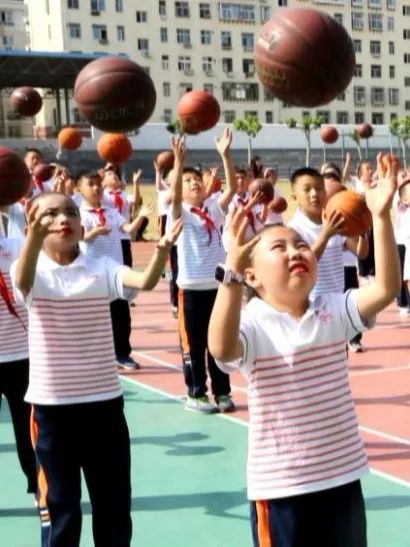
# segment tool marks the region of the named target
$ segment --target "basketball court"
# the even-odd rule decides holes
[[[182,405],[184,389],[175,320],[171,316],[167,281],[162,281],[153,293],[141,293],[133,311],[133,345],[136,357],[143,367],[135,373],[122,374],[132,449],[134,545],[145,547],[187,547],[193,544],[203,547],[250,547],[251,539],[249,530],[245,475],[247,435],[246,383],[238,373],[232,376],[233,395],[239,409],[232,415],[203,416],[185,411]],[[372,471],[363,481],[367,510],[369,547],[410,547],[409,523],[410,519],[410,319],[400,319],[393,306],[380,315],[376,329],[364,335],[365,353],[352,355],[350,361],[351,382],[360,424]],[[39,543],[39,524],[32,498],[24,493],[24,480],[18,465],[9,415],[4,401],[0,419],[0,465],[2,480],[0,492],[0,516],[1,544],[8,547],[37,547]],[[86,547],[92,545],[89,504],[84,493],[84,520],[81,546]],[[144,243],[137,245],[136,255],[139,264],[145,264],[152,250],[152,245]]]

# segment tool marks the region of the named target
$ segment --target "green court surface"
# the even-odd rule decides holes
[[[251,547],[245,486],[247,427],[239,422],[219,416],[202,416],[184,411],[181,403],[131,380],[123,382],[126,401],[126,411],[131,435],[133,475],[133,514],[134,532],[132,545],[143,547],[189,547],[193,545],[200,547]],[[0,418],[0,461],[1,477],[0,500],[0,545],[6,547],[36,547],[40,544],[39,524],[32,498],[25,493],[25,483],[17,462],[11,425],[4,400]],[[370,475],[364,480],[369,532],[369,547],[410,547],[410,489],[375,475]],[[82,547],[93,546],[90,522],[90,508],[85,496]]]

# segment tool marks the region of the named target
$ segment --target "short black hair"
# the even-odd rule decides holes
[[[248,173],[246,169],[242,167],[236,167],[234,168],[235,174],[239,174],[244,176],[247,177],[248,175]]]
[[[82,179],[92,179],[96,178],[102,180],[101,177],[100,173],[96,170],[84,170],[77,175],[75,180],[77,185],[81,182]]]
[[[308,167],[303,167],[296,170],[291,174],[290,181],[292,186],[297,182],[298,178],[302,177],[303,176],[310,176],[319,180],[323,181],[323,177],[317,169]]]
[[[202,179],[202,172],[198,169],[196,167],[190,166],[188,166],[183,168],[183,174],[188,173],[193,173]]]
[[[42,152],[38,149],[34,147],[28,147],[25,149],[24,156],[25,156],[29,153],[34,153],[38,154],[42,159],[43,157],[43,156]]]
[[[398,195],[401,200],[405,192],[405,188],[409,186],[410,182],[410,177],[402,182],[398,189]]]

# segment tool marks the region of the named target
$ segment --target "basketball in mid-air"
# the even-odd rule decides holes
[[[337,211],[341,213],[345,220],[345,234],[349,237],[356,237],[362,234],[371,228],[372,224],[372,217],[370,211],[367,206],[364,197],[356,192],[349,190],[339,191],[332,196],[328,201],[325,208],[325,215],[329,219],[333,211]]]
[[[81,146],[82,142],[82,136],[80,132],[76,129],[72,127],[66,127],[61,129],[59,133],[57,138],[60,148],[68,150],[76,150]]]
[[[36,115],[40,111],[42,107],[42,99],[40,95],[36,89],[27,86],[23,86],[18,88],[13,91],[10,98],[11,104],[13,111],[17,113],[22,116],[27,116],[27,117]]]
[[[337,128],[333,126],[326,126],[322,128],[321,127],[320,135],[323,142],[327,144],[331,144],[335,143],[338,139],[339,135]]]
[[[8,206],[18,201],[28,193],[31,183],[31,176],[29,170],[21,157],[12,150],[1,146],[0,149],[0,206]]]
[[[261,203],[267,203],[271,202],[274,197],[274,188],[270,181],[262,178],[259,178],[252,181],[249,186],[249,193],[252,195],[257,192],[261,192]]]
[[[355,62],[355,56],[353,42],[346,30],[338,21],[326,13],[309,8],[286,8],[278,11],[261,29],[255,43],[254,54],[256,71],[262,84],[272,95],[289,104],[304,107],[314,107],[327,104],[344,92],[353,77]]]
[[[55,171],[55,165],[52,165],[44,163],[39,163],[34,167],[33,171],[33,175],[37,180],[41,182],[45,182],[51,179],[52,178]]]
[[[74,98],[82,115],[94,126],[104,131],[111,132],[127,132],[139,128],[149,119],[154,110],[156,102],[156,91],[151,77],[141,66],[126,58],[111,56],[106,56],[89,63],[80,71],[76,79],[74,89]]]
[[[130,141],[126,135],[117,133],[107,133],[100,138],[97,145],[97,152],[101,158],[110,163],[119,164],[125,163],[130,157],[132,153],[132,146]]]
[[[366,123],[362,123],[364,124],[359,125],[357,129],[358,135],[359,133],[360,138],[366,139],[370,138],[373,134],[373,128],[370,124]]]
[[[184,94],[177,105],[177,115],[183,132],[189,134],[198,134],[199,132],[208,130],[215,126],[220,118],[220,108],[219,104],[213,95],[201,90],[194,90]]]
[[[172,169],[174,164],[175,156],[174,158],[174,153],[171,151],[163,151],[158,154],[155,161],[156,161],[157,168],[161,171],[168,171]]]

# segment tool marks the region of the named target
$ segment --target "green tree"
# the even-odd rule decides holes
[[[183,133],[179,120],[174,120],[174,121],[168,124],[167,125],[166,127],[167,131],[174,135],[182,135]]]
[[[399,142],[401,150],[403,166],[405,167],[407,166],[406,155],[406,144],[410,137],[410,115],[408,115],[399,119],[395,119],[390,122],[389,127],[390,133],[395,136],[396,136]]]
[[[254,115],[249,114],[243,119],[236,119],[233,124],[236,131],[247,133],[248,141],[248,164],[250,164],[252,157],[252,141],[262,129],[262,125],[258,117]]]
[[[299,123],[295,118],[290,118],[286,120],[286,125],[290,128],[296,128],[302,130],[304,134],[306,142],[306,152],[305,161],[306,167],[310,165],[311,138],[311,131],[320,128],[324,120],[321,116],[313,117],[311,115],[305,115]]]
[[[361,138],[359,134],[357,129],[352,129],[348,134],[349,138],[350,138],[355,142],[357,149],[360,162],[363,158],[362,153],[361,142]]]

